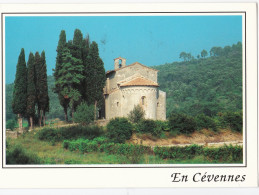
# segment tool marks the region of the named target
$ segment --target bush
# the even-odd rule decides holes
[[[82,138],[89,139],[93,139],[100,136],[104,134],[103,128],[99,126],[94,125],[90,126],[83,126],[79,125],[77,126],[73,126],[57,128],[44,128],[41,130],[37,132],[38,139],[52,142],[53,143],[67,139],[73,139]]]
[[[238,132],[242,132],[243,126],[243,119],[242,112],[228,112],[220,114],[220,119],[221,127],[224,128],[230,128],[230,129]]]
[[[74,121],[77,123],[79,123],[83,125],[87,125],[94,121],[95,111],[94,106],[92,105],[88,106],[85,102],[82,102],[77,108],[75,113],[74,114]]]
[[[18,145],[13,146],[13,147],[8,144],[7,143],[6,154],[6,164],[41,164],[41,160],[42,161],[37,155],[27,151],[26,149],[22,148],[22,146]]]
[[[128,118],[115,118],[110,121],[107,126],[107,135],[110,140],[115,143],[124,143],[125,141],[130,139],[132,135],[132,131],[133,127],[131,123],[126,119]]]
[[[136,128],[137,132],[142,133],[151,133],[152,136],[156,136],[157,137],[161,135],[162,131],[162,129],[157,127],[157,125],[156,121],[148,119],[146,119],[141,121],[137,124]]]
[[[14,119],[10,119],[12,120],[8,120],[6,123],[6,129],[14,130],[14,129],[16,125],[16,120]]]
[[[201,115],[197,115],[195,118],[196,126],[197,130],[200,130],[206,128],[204,129],[209,129],[215,131],[217,131],[217,126],[215,122],[211,117],[207,116],[204,114],[199,114]]]
[[[130,111],[130,113],[128,115],[129,120],[133,123],[137,123],[144,119],[145,112],[144,111],[140,105],[135,105],[132,111]]]
[[[196,125],[193,117],[188,116],[184,114],[176,114],[172,113],[169,119],[169,126],[171,131],[174,131],[186,134],[189,134],[195,131],[195,129]]]

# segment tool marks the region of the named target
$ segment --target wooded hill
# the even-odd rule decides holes
[[[236,112],[242,110],[242,45],[240,42],[231,46],[227,46],[223,48],[219,47],[213,47],[210,51],[210,57],[206,57],[206,55],[197,56],[197,59],[191,58],[183,59],[186,61],[169,63],[152,67],[159,70],[158,77],[158,81],[160,85],[160,90],[167,92],[167,116],[169,116],[171,112],[178,113],[183,113],[194,116],[203,113],[209,116],[215,116],[217,113],[229,111]],[[53,119],[58,118],[64,121],[64,113],[58,99],[58,95],[51,90],[55,87],[55,85],[53,76],[48,76],[48,91],[50,102],[49,108],[49,113],[46,114],[47,119]],[[14,119],[16,117],[12,112],[12,105],[11,107],[13,88],[13,84],[6,84],[6,120]]]

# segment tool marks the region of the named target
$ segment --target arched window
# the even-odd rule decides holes
[[[141,104],[144,105],[146,104],[146,98],[147,97],[143,96],[141,98]]]

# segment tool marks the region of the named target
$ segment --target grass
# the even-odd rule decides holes
[[[83,154],[79,152],[72,151],[72,152],[68,150],[63,148],[62,142],[57,142],[54,144],[47,141],[41,141],[37,139],[36,134],[37,130],[30,131],[32,132],[27,132],[15,139],[8,139],[10,144],[13,145],[18,144],[22,146],[23,148],[29,152],[37,154],[39,158],[41,158],[44,164],[132,164],[128,157],[123,155],[109,154],[101,152],[89,153]],[[221,163],[223,162],[208,160],[204,155],[198,156],[193,157],[195,158],[189,159],[163,159],[157,156],[150,154],[143,154],[138,161],[139,164],[204,164]],[[233,162],[236,163],[243,163],[241,162]],[[226,161],[222,163],[227,163]]]

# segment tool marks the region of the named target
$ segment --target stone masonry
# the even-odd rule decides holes
[[[148,67],[138,62],[128,65],[126,65],[126,59],[121,57],[114,59],[114,70],[108,71],[106,74],[106,84],[104,88],[105,106],[105,118],[109,120],[116,117],[127,117],[130,111],[132,111],[135,105],[140,105],[145,112],[145,118],[149,119],[158,120],[166,120],[166,93],[158,89],[157,76],[158,70]]]

